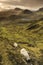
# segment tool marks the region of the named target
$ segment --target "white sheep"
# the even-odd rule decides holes
[[[13,46],[18,47],[18,44],[16,43],[13,44],[15,45]]]
[[[27,61],[30,60],[30,57],[27,50],[24,48],[23,47],[20,51],[21,54],[25,57]]]

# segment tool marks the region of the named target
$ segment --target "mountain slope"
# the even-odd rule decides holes
[[[38,12],[33,12],[33,14],[27,14],[27,12],[26,10],[26,14],[21,14],[23,11],[19,14],[17,15],[10,13],[12,14],[9,14],[10,11],[7,13],[10,15],[8,17],[4,17],[8,15],[7,14],[2,16],[5,16],[3,17],[2,17],[2,20],[0,16],[0,65],[32,65],[30,64],[32,63],[34,65],[43,65],[43,20],[42,11],[41,14]],[[31,60],[31,61],[32,62],[30,63],[27,62],[25,58],[23,58],[25,57],[20,54],[20,50],[23,48],[24,48],[28,51],[29,51],[30,56]],[[18,46],[16,49],[14,46],[15,41],[18,45]],[[17,13],[19,9],[17,8],[13,11],[13,13],[15,13],[14,11],[17,10]],[[21,9],[20,10],[21,12]],[[12,12],[12,9],[11,11]]]

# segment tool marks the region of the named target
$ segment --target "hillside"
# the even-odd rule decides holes
[[[25,48],[26,50],[30,52],[31,63],[34,65],[43,65],[43,11],[41,10],[40,9],[41,13],[38,11],[32,12],[29,10],[24,10],[17,8],[14,10],[10,10],[3,13],[4,12],[0,12],[0,65],[32,65],[28,63],[27,63],[26,59],[20,54],[20,50],[21,48]],[[14,45],[14,42],[18,43],[19,46],[16,48],[12,45]]]

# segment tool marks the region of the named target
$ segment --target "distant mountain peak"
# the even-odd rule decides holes
[[[43,11],[43,7],[39,9],[39,11]]]
[[[32,13],[32,11],[27,9],[26,8],[23,12],[24,14],[28,14]]]
[[[18,8],[15,8],[15,10],[21,10],[23,9]]]

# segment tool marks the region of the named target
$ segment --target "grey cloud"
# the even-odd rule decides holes
[[[22,4],[29,7],[34,7],[32,8],[37,7],[43,6],[43,0],[22,0]]]
[[[25,6],[25,7],[34,8],[35,9],[36,8],[43,7],[43,0],[20,0],[20,3],[19,0],[0,0],[1,4],[3,2],[4,3],[14,5]]]

